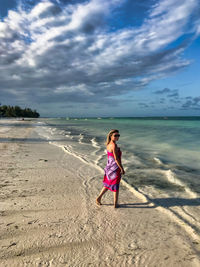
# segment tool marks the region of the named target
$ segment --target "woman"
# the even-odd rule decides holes
[[[120,135],[118,130],[114,129],[109,132],[107,136],[107,140],[106,142],[108,161],[105,169],[105,173],[103,181],[104,186],[96,200],[97,205],[101,205],[101,200],[102,196],[106,193],[108,189],[114,192],[114,208],[117,208],[118,205],[119,187],[120,182],[121,178],[121,174],[125,174],[125,172],[121,162],[121,154],[122,154],[119,147],[118,147],[116,143],[119,139]]]

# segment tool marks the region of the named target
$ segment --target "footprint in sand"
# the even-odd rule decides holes
[[[39,161],[42,161],[47,162],[49,160],[45,159],[39,159]]]
[[[12,224],[14,224],[14,222],[10,222],[12,223],[9,223],[5,226],[8,226]]]
[[[34,220],[30,221],[29,220],[28,224],[32,224],[37,222],[39,220],[37,219]]]
[[[11,243],[7,248],[9,248],[18,244],[15,242]]]

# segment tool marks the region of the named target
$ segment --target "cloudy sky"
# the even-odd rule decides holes
[[[0,103],[8,105],[18,105],[35,109],[43,116],[181,116],[200,115],[200,16],[200,0],[77,0],[45,0],[41,1],[25,0],[0,0]]]

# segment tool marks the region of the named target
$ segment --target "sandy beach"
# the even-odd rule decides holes
[[[102,186],[103,173],[50,143],[35,132],[36,120],[27,120],[23,121],[13,120],[0,120],[0,149],[1,153],[0,198],[0,212],[1,216],[0,227],[1,250],[0,255],[0,266],[115,266],[178,266],[182,267],[195,266],[200,266],[200,246],[199,237],[160,208],[155,206],[146,199],[140,197],[135,190],[131,190],[123,182],[120,188],[119,209],[113,209],[113,194],[109,191],[102,201],[102,207],[96,206],[95,200]]]

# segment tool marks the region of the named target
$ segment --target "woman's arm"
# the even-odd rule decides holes
[[[114,143],[113,148],[113,153],[115,161],[119,167],[121,171],[122,174],[126,174],[125,173],[123,166],[119,157],[119,153],[118,152],[117,147]]]

